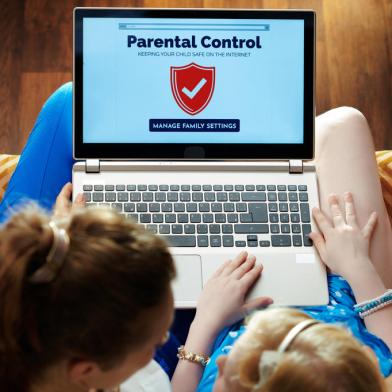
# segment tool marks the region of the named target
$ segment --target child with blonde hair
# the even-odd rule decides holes
[[[319,322],[301,311],[287,308],[275,308],[256,313],[247,324],[246,331],[238,340],[227,358],[222,356],[218,358],[219,375],[215,383],[214,392],[229,391],[246,392],[291,392],[295,391],[312,392],[342,391],[347,392],[386,392],[386,385],[378,367],[377,360],[345,329],[339,326]]]
[[[227,328],[220,332],[213,320],[208,320],[208,313],[196,313],[197,328],[191,328],[184,350],[201,354],[209,360],[204,369],[189,361],[180,361],[172,381],[174,392],[245,391],[251,392],[300,391],[375,391],[385,391],[389,382],[385,380],[392,374],[392,259],[392,231],[382,195],[374,154],[374,147],[367,121],[361,113],[351,108],[339,108],[316,117],[316,167],[319,181],[321,209],[313,210],[313,217],[320,231],[309,234],[322,259],[331,272],[328,277],[330,299],[328,306],[310,307],[300,310],[278,309],[264,311],[256,315],[248,328],[240,323],[231,325],[223,320],[219,326]],[[210,296],[210,314],[216,314],[223,301],[216,293]],[[291,282],[300,286],[302,282]],[[307,322],[311,318],[318,321]]]
[[[350,292],[344,293],[347,288],[342,283],[331,301],[336,304],[330,315],[338,325],[322,323],[316,319],[328,321],[322,313],[322,309],[315,308],[307,309],[305,313],[294,309],[278,308],[256,313],[247,326],[246,331],[238,340],[228,358],[220,357],[218,363],[220,374],[214,388],[214,392],[225,391],[312,391],[379,392],[386,391],[386,384],[378,367],[387,375],[391,372],[392,362],[389,350],[392,346],[392,306],[382,306],[367,315],[364,319],[367,329],[363,325],[356,312],[358,304],[346,302],[354,295]],[[314,211],[315,218],[319,225],[322,234],[313,233],[311,236],[324,260],[328,266],[338,268],[341,274],[351,282],[355,294],[360,300],[364,294],[372,291],[376,294],[386,292],[384,287],[368,258],[368,241],[374,228],[376,216],[372,215],[367,224],[361,231],[358,227],[351,195],[345,195],[346,204],[345,219],[333,196],[330,200],[335,223],[334,227],[318,209]],[[356,279],[362,279],[360,285],[356,287]],[[355,253],[349,254],[344,247],[349,248]],[[383,341],[374,336],[370,332],[378,335]],[[346,295],[345,302],[340,299]],[[335,289],[340,284],[334,283]],[[336,281],[342,280],[337,276]]]

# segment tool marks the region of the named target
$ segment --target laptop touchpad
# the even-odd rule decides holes
[[[177,276],[172,285],[174,293],[175,300],[181,302],[196,302],[202,290],[202,280],[201,259],[199,255],[173,255],[175,262],[177,272]]]

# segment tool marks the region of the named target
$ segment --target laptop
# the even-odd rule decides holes
[[[317,177],[312,160],[314,153],[314,73],[315,15],[313,11],[162,9],[111,9],[76,8],[74,15],[74,159],[73,174],[74,194],[83,193],[87,204],[107,205],[167,240],[175,260],[178,275],[173,285],[176,307],[193,308],[205,283],[220,265],[244,249],[255,255],[264,268],[262,276],[251,290],[250,297],[269,295],[280,305],[318,305],[328,303],[326,272],[307,234],[315,229],[311,214],[312,207],[318,205]]]

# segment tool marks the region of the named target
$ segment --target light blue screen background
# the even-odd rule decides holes
[[[88,143],[283,143],[303,143],[304,57],[304,20],[253,20],[163,19],[85,18],[83,37],[83,81],[84,85],[83,108],[83,142]],[[193,116],[186,113],[175,103],[170,84],[170,66],[182,66],[193,62],[205,66],[216,66],[215,90],[209,105],[200,113]],[[240,119],[240,132],[149,132],[149,119]],[[178,34],[182,39],[196,35],[197,49],[159,48],[128,48],[127,35],[135,35],[139,38],[171,38]],[[258,34],[261,38],[263,49],[207,49],[200,46],[200,38],[206,35],[221,39],[234,37],[254,39]],[[250,53],[250,57],[205,57],[176,55],[188,52],[237,52]],[[119,29],[120,23],[149,23],[148,29]],[[174,57],[152,56],[139,56],[137,52],[152,52],[176,52]],[[269,31],[258,31],[257,27],[248,26],[265,24],[269,25]],[[182,25],[162,29],[162,24],[168,22]]]

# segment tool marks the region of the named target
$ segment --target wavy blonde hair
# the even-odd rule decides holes
[[[237,373],[236,377],[240,385],[253,392],[386,392],[386,384],[377,366],[358,341],[353,338],[347,330],[334,325],[321,323],[314,325],[299,333],[263,385],[257,388],[259,381],[259,363],[261,355],[264,350],[276,350],[290,329],[302,321],[311,318],[304,313],[294,309],[284,308],[275,308],[258,312],[249,320],[247,334],[237,343],[241,353],[237,362]]]

